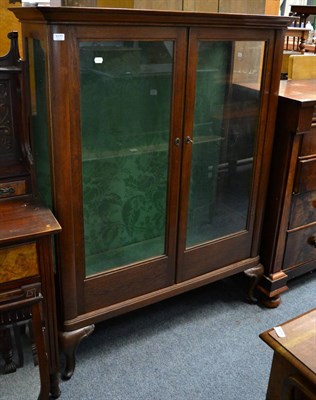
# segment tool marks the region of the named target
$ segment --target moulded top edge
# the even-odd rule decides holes
[[[289,17],[283,17],[271,15],[253,14],[215,13],[210,13],[191,11],[173,11],[128,9],[87,7],[63,7],[40,6],[38,7],[19,7],[9,8],[17,17],[22,22],[34,22],[66,24],[97,24],[102,23],[111,25],[116,24],[132,24],[179,25],[183,26],[188,25],[203,25],[216,26],[220,25],[243,26],[250,26],[260,28],[281,28],[285,29],[293,20]]]
[[[306,79],[304,80],[287,80],[285,81],[281,80],[279,90],[279,96],[289,100],[298,102],[303,104],[308,107],[310,102],[316,105],[316,79]]]

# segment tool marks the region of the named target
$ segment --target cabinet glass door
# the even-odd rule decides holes
[[[83,199],[86,276],[160,256],[165,255],[168,180],[170,121],[174,48],[172,40],[148,41],[127,40],[121,41],[81,41],[79,46],[80,56],[80,80],[82,151]]]
[[[81,309],[86,312],[141,296],[173,284],[175,279],[177,233],[179,190],[181,166],[181,147],[177,136],[182,131],[183,117],[184,76],[183,69],[186,58],[186,30],[181,28],[131,27],[127,28],[114,26],[106,29],[77,27],[71,46],[76,49],[76,62],[72,72],[79,83],[73,101],[74,114],[80,110],[79,118],[73,121],[74,131],[80,133],[75,139],[76,146],[72,150],[72,178],[74,187],[78,188],[74,214],[79,216],[74,234],[74,240],[77,251],[76,267],[80,290]]]
[[[256,151],[258,121],[261,101],[260,91],[264,43],[260,41],[205,40],[199,39],[191,51],[189,70],[195,83],[195,87],[188,88],[192,92],[187,94],[187,102],[194,96],[194,112],[186,118],[185,135],[185,154],[190,170],[185,178],[188,182],[182,185],[186,191],[181,195],[184,199],[182,216],[186,221],[186,228],[182,237],[184,256],[184,273],[185,275],[187,259],[190,273],[194,275],[194,254],[198,254],[199,266],[204,263],[204,268],[214,269],[220,266],[221,261],[213,257],[215,249],[221,249],[222,259],[228,265],[226,254],[231,254],[230,263],[250,256],[251,236],[248,232],[252,229],[251,210],[251,202],[254,172],[254,158]]]

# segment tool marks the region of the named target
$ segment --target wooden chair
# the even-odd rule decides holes
[[[286,32],[284,44],[284,51],[292,51],[296,53],[299,53],[304,54],[305,50],[305,45],[309,35],[310,30],[306,28],[296,27],[288,27],[288,28]]]
[[[46,400],[49,398],[50,386],[50,381],[49,368],[41,316],[40,304],[43,298],[41,294],[34,293],[34,290],[25,290],[18,296],[14,295],[10,296],[7,294],[0,299],[0,330],[7,332],[11,329],[24,322],[30,320],[32,321],[32,328],[37,351],[40,379],[40,392],[38,398],[40,400]],[[32,297],[26,297],[31,294]]]
[[[309,34],[309,30],[305,28],[293,27],[289,27],[286,32],[283,50],[282,64],[281,71],[281,79],[288,79],[288,73],[289,57],[293,55],[304,55],[306,47],[306,41]]]
[[[307,20],[308,20],[310,16],[315,16],[316,14],[316,5],[293,5],[292,4],[291,9],[289,16],[294,19],[295,23],[295,27],[301,27],[305,28],[306,26]],[[316,44],[314,43],[307,43],[304,48],[306,52],[309,52],[313,54],[316,54]]]
[[[288,79],[298,80],[301,79],[316,79],[316,54],[306,54],[302,56],[300,55],[292,55],[289,57],[288,72]]]

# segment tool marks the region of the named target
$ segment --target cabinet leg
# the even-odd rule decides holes
[[[274,308],[278,307],[281,302],[281,298],[280,295],[288,289],[287,284],[288,276],[282,271],[278,271],[273,273],[268,276],[264,275],[261,281],[258,286],[258,290],[260,294],[260,300],[259,298],[261,304],[268,308]]]
[[[83,339],[90,335],[93,331],[95,326],[93,324],[88,326],[84,327],[74,331],[66,332],[60,332],[59,334],[60,350],[65,354],[66,362],[65,369],[61,376],[63,380],[67,380],[71,378],[74,372],[75,366],[75,361],[76,353],[78,346],[82,339]]]
[[[278,295],[271,297],[262,296],[260,299],[260,303],[266,307],[269,308],[274,308],[278,307],[281,302],[281,297]]]
[[[50,397],[52,398],[56,398],[60,397],[61,391],[59,385],[59,374],[57,373],[52,373],[54,374],[50,374]]]
[[[264,267],[260,264],[258,264],[258,265],[249,269],[244,271],[245,275],[249,278],[250,278],[250,282],[249,286],[248,295],[249,300],[254,303],[257,303],[258,300],[256,296],[255,297],[255,292],[256,288],[264,273]]]

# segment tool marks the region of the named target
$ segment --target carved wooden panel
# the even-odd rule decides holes
[[[35,276],[39,274],[38,261],[37,257],[36,242],[4,248],[0,249],[0,283],[3,283],[27,277]]]
[[[10,86],[10,79],[2,79],[0,82],[0,154],[6,154],[13,151],[15,146],[14,139],[12,121],[12,111],[11,106],[12,102]]]

